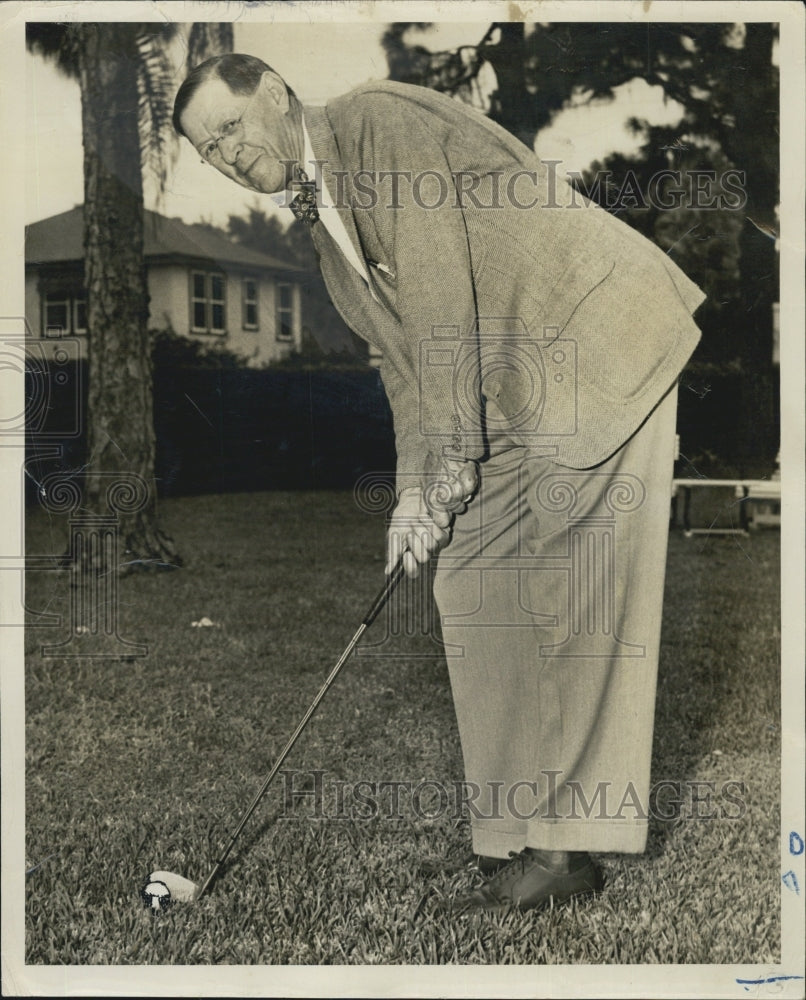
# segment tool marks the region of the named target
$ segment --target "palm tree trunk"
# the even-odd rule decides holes
[[[152,376],[148,324],[148,295],[143,252],[143,202],[138,113],[137,53],[134,26],[120,23],[88,24],[82,27],[79,64],[84,156],[84,227],[89,351],[88,456],[84,502],[92,513],[108,514],[109,488],[121,483],[117,495],[130,493],[129,503],[118,504],[119,570],[180,565],[173,542],[158,525],[154,481],[155,438],[153,421]]]

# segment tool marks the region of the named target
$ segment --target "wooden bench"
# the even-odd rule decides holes
[[[750,481],[747,486],[747,491],[744,501],[744,506],[748,511],[748,524],[751,529],[763,525],[780,526],[781,522],[780,506],[781,502],[781,484],[780,479]]]
[[[679,489],[683,491],[684,500],[683,519],[684,533],[687,538],[697,534],[747,534],[749,529],[754,529],[762,524],[780,526],[780,512],[781,488],[780,479],[761,480],[739,479],[674,478],[672,489],[672,498],[676,499]],[[739,528],[692,528],[690,522],[690,506],[692,490],[703,487],[718,488],[733,488],[735,497],[739,502]]]

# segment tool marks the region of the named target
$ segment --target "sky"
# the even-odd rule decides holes
[[[388,69],[380,40],[383,26],[370,21],[361,23],[261,23],[235,23],[235,50],[259,56],[285,77],[304,103],[319,104],[368,80],[386,78]],[[25,216],[26,224],[70,209],[83,200],[80,100],[78,84],[65,78],[38,56],[26,55],[27,134],[26,141],[27,162],[31,164],[26,191]],[[660,88],[651,88],[640,80],[620,88],[617,100],[564,110],[540,136],[536,151],[545,158],[562,161],[561,169],[580,170],[613,151],[628,152],[638,144],[623,125],[629,115],[672,124],[680,118],[680,107],[664,100]],[[177,164],[169,173],[164,195],[158,199],[156,183],[145,181],[146,207],[188,222],[207,221],[224,226],[230,214],[242,214],[255,203],[268,212],[290,217],[287,209],[277,209],[269,197],[247,192],[201,163],[189,144],[182,140]],[[480,41],[489,23],[442,23],[427,34],[417,34],[417,42],[437,50]],[[177,88],[183,77],[181,44],[176,50]]]

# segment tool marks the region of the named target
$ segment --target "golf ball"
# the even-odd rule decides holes
[[[145,908],[150,908],[153,914],[169,909],[173,905],[173,901],[170,890],[164,882],[150,880],[143,887],[140,894]]]

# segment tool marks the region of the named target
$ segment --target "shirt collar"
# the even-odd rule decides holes
[[[303,114],[301,122],[303,137],[303,160],[300,166],[307,174],[310,179],[315,179],[320,182],[317,186],[317,205],[321,208],[325,203],[323,199],[325,192],[323,179],[316,177],[316,161],[310,137]],[[271,200],[279,207],[288,207],[295,196],[293,191],[286,189],[270,195]]]

